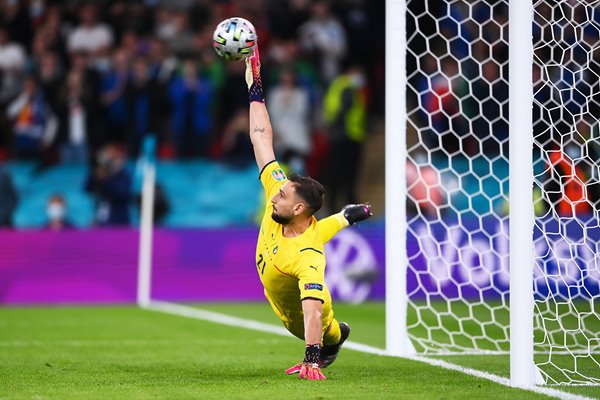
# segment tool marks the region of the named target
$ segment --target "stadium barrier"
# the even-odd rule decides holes
[[[133,303],[136,299],[137,268],[139,232],[132,229],[100,229],[56,232],[44,231],[0,231],[0,304],[111,303]],[[263,292],[254,267],[254,255],[257,232],[255,227],[194,230],[186,229],[155,229],[154,240],[151,293],[153,299],[182,302],[223,301],[258,301],[263,299]],[[506,235],[498,234],[509,230],[498,221],[488,221],[478,233],[468,233],[455,224],[428,226],[423,220],[411,223],[407,246],[410,263],[407,279],[408,290],[412,299],[418,300],[426,295],[446,299],[483,297],[493,299],[507,292],[509,283],[508,264],[508,243]],[[354,303],[383,299],[385,295],[385,234],[383,225],[367,225],[342,231],[326,246],[327,263],[326,279],[335,300]],[[599,294],[600,274],[596,268],[600,255],[592,252],[587,242],[598,240],[580,225],[580,229],[570,229],[567,235],[547,235],[544,241],[539,231],[535,232],[537,254],[544,262],[545,274],[536,268],[537,295],[565,294],[576,290],[579,297],[590,298]],[[558,231],[565,222],[546,222]]]

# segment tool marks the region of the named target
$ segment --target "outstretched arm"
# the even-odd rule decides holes
[[[250,105],[250,137],[254,150],[255,158],[260,172],[266,164],[275,159],[273,147],[273,134],[265,103],[253,102]]]
[[[324,244],[331,240],[335,234],[344,228],[352,225],[357,222],[364,220],[372,216],[371,207],[369,204],[351,204],[346,206],[338,213],[322,219],[317,222],[318,231]]]
[[[341,230],[349,225],[347,220],[343,216],[341,212],[331,215],[318,221],[317,224],[318,231],[323,243],[324,244],[328,242]]]
[[[249,135],[253,145],[256,161],[260,172],[266,164],[275,159],[273,147],[273,135],[272,128],[265,103],[260,74],[260,61],[258,47],[256,45],[253,55],[246,59],[246,81],[248,86],[250,107],[249,115],[250,127]]]

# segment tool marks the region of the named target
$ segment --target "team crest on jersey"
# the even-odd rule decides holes
[[[315,283],[306,283],[308,284],[304,284],[304,290],[317,290],[322,291],[323,289],[323,285]]]
[[[279,169],[275,169],[272,173],[273,178],[278,181],[282,181],[288,178],[286,176],[285,174],[281,168],[277,168]]]
[[[273,254],[277,254],[278,250],[278,246],[276,246],[273,250]]]

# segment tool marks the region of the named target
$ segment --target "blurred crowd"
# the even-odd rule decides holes
[[[507,150],[508,120],[508,2],[483,0],[470,3],[466,2],[440,3],[410,2],[407,18],[408,31],[416,34],[409,36],[407,64],[409,86],[408,95],[408,109],[412,110],[409,131],[410,140],[419,140],[424,147],[445,156],[460,153],[470,156],[483,152],[487,154],[497,154]]]
[[[472,158],[475,164],[479,159],[490,164],[500,156],[508,161],[508,102],[509,92],[508,69],[508,1],[479,0],[472,2],[439,2],[409,1],[407,18],[408,44],[407,64],[408,78],[407,102],[409,118],[408,135],[409,155],[416,166],[409,168],[409,184],[414,181],[414,187],[431,187],[423,203],[434,207],[419,207],[423,214],[435,213],[448,200],[432,193],[438,185],[427,183],[426,172],[436,160],[447,166],[449,159]],[[537,196],[536,211],[542,216],[551,208],[561,217],[600,211],[600,85],[600,52],[594,51],[600,44],[600,12],[584,1],[569,0],[564,2],[543,1],[535,2],[533,31],[534,51],[533,78],[534,105],[533,109],[536,188],[542,195]],[[480,188],[485,194],[498,192],[492,185]],[[506,207],[499,202],[498,212],[505,213]],[[413,194],[417,204],[423,195]],[[411,174],[411,170],[421,170],[420,174]]]
[[[223,62],[212,49],[212,30],[224,19],[236,15],[250,20],[258,31],[266,96],[274,129],[276,156],[291,170],[318,178],[326,185],[328,211],[358,200],[356,182],[370,119],[383,115],[384,98],[385,2],[361,0],[0,0],[0,160],[34,159],[44,167],[59,163],[89,164],[91,173],[85,189],[98,198],[99,212],[106,222],[128,223],[128,219],[102,214],[108,196],[124,208],[122,195],[110,177],[130,186],[131,177],[118,175],[127,159],[137,158],[145,136],[156,136],[159,158],[176,160],[206,158],[241,167],[254,163],[248,135],[247,97],[243,62]],[[450,199],[443,191],[436,160],[445,166],[454,157],[492,160],[508,158],[508,1],[479,0],[474,2],[408,1],[407,28],[408,178],[417,211],[430,215],[446,207]],[[534,134],[536,142],[535,166],[543,213],[552,206],[561,216],[600,209],[599,65],[598,55],[600,14],[579,1],[536,2],[534,32]],[[6,190],[6,203],[13,201]]]
[[[138,156],[144,139],[149,135],[156,137],[158,158],[179,160],[204,158],[223,162],[238,168],[254,163],[248,135],[248,114],[243,62],[223,62],[213,50],[212,36],[217,23],[234,15],[246,18],[255,25],[259,39],[266,95],[275,133],[276,156],[295,172],[310,174],[329,185],[331,210],[344,203],[357,201],[355,190],[361,150],[368,128],[367,117],[383,114],[384,64],[384,3],[359,0],[83,0],[0,0],[0,160],[36,160],[41,170],[59,163],[77,163],[91,170],[85,190],[96,197],[98,205],[97,224],[126,224],[130,222],[124,210],[130,198],[131,178],[122,165]]]
[[[407,63],[409,83],[409,110],[416,110],[411,119],[414,126],[426,130],[421,133],[428,148],[445,147],[448,154],[463,151],[470,155],[482,152],[479,143],[491,135],[496,144],[484,142],[483,151],[488,154],[501,153],[506,154],[508,131],[508,1],[481,0],[474,2],[440,2],[435,4],[418,1],[409,1],[408,31],[416,33],[409,36]],[[598,92],[599,53],[592,50],[599,44],[600,12],[591,12],[584,1],[570,0],[553,6],[553,2],[537,2],[535,8],[535,22],[533,26],[534,52],[533,75],[536,113],[534,117],[536,141],[542,145],[570,134],[573,129],[580,131],[579,144],[592,137],[591,127],[597,126],[597,117],[600,112]],[[564,112],[557,115],[542,115],[540,108],[553,109],[563,106]],[[438,139],[442,135],[442,147]]]
[[[176,159],[206,157],[244,164],[251,157],[246,140],[247,96],[243,80],[244,62],[222,62],[212,49],[212,34],[218,22],[231,16],[246,17],[257,27],[264,70],[267,97],[272,103],[278,153],[302,168],[314,145],[314,134],[328,128],[323,116],[323,100],[331,84],[351,66],[362,75],[356,81],[366,93],[383,89],[383,5],[361,0],[310,1],[304,0],[102,0],[97,1],[0,0],[0,159],[36,159],[48,163],[89,161],[105,144],[119,144],[131,158],[137,156],[144,136],[152,132],[158,138],[159,157]],[[382,111],[383,99],[368,102],[376,113]]]

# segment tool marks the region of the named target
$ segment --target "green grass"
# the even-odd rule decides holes
[[[414,306],[408,309],[408,320],[412,327],[409,331],[414,340],[415,348],[422,352],[424,347],[418,344],[426,342],[422,339],[430,335],[432,340],[427,342],[429,350],[441,347],[432,343],[449,343],[451,335],[456,346],[444,346],[446,350],[460,351],[459,345],[472,349],[476,342],[482,349],[509,351],[508,334],[503,328],[509,325],[507,309],[502,307],[500,303],[489,302],[486,306],[474,305],[467,307],[466,303],[460,302],[446,303],[441,302],[432,304],[436,311],[437,315],[432,312],[421,312],[419,319]],[[365,303],[357,306],[346,304],[336,303],[334,307],[337,317],[340,321],[348,319],[353,328],[351,340],[381,348],[385,348],[385,309],[382,303]],[[585,376],[600,378],[600,371],[597,363],[599,354],[595,354],[596,362],[587,356],[578,356],[576,368],[573,356],[556,354],[538,354],[536,360],[543,370],[557,381],[566,380],[561,371],[568,370],[578,371]],[[450,362],[508,377],[510,368],[508,355],[486,356],[477,355],[473,356],[454,355],[446,357],[436,357]],[[202,308],[279,325],[280,323],[268,307],[253,305],[204,304]],[[576,388],[574,392],[600,397],[600,387]],[[597,319],[588,321],[586,328],[593,332],[600,332],[600,324],[594,323]],[[557,329],[553,343],[561,343]],[[472,338],[479,334],[487,339],[475,341]],[[573,314],[561,318],[565,321],[574,319]],[[492,312],[497,322],[489,325],[486,320],[492,321]],[[417,303],[417,307],[422,310],[425,305]],[[453,315],[442,315],[450,310]],[[463,320],[462,325],[458,323],[457,318]],[[571,373],[571,378],[576,379],[576,375]],[[474,314],[478,320],[472,319]],[[563,326],[569,326],[566,321]],[[501,346],[495,346],[499,341]],[[468,336],[460,333],[467,332]],[[487,362],[489,367],[485,368]]]
[[[284,375],[283,370],[299,360],[303,352],[303,343],[296,339],[231,327],[129,307],[60,307],[54,308],[0,308],[0,399],[228,399],[378,399],[397,398],[420,399],[457,399],[478,398],[501,399],[534,399],[546,397],[534,393],[505,387],[486,380],[404,359],[376,356],[348,350],[343,351],[336,363],[325,371],[328,380],[324,382],[308,382]],[[338,319],[350,321],[353,329],[351,340],[381,347],[384,343],[384,308],[382,304],[371,303],[358,306],[336,304],[336,311]],[[203,308],[248,318],[279,324],[266,304],[202,304]],[[449,361],[462,364],[478,363],[485,370],[491,358],[452,357]],[[574,388],[576,393],[598,396],[598,388]]]

